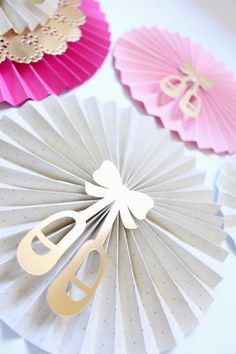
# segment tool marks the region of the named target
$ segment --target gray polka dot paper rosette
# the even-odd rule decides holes
[[[200,315],[213,301],[212,291],[221,279],[218,269],[228,254],[221,246],[226,234],[221,228],[222,220],[218,215],[219,206],[213,202],[213,190],[204,185],[204,173],[195,169],[194,158],[186,155],[182,143],[171,141],[169,133],[156,127],[155,118],[145,119],[131,108],[119,109],[114,102],[101,104],[92,98],[82,102],[74,96],[66,97],[59,101],[53,96],[41,102],[28,102],[20,110],[0,120],[0,181],[1,185],[0,234],[0,318],[23,338],[50,353],[137,353],[159,353],[173,348],[179,338],[190,332],[197,326]],[[88,245],[93,245],[95,252],[89,252],[89,257],[77,264],[77,260]],[[51,226],[48,222],[52,215],[66,215],[74,217],[58,219]],[[102,229],[106,234],[102,245],[97,241]],[[82,215],[87,213],[87,220],[82,222]],[[119,185],[118,192],[113,190],[115,183]],[[54,289],[58,290],[57,297],[53,299]],[[55,252],[59,259],[51,259]],[[34,256],[35,262],[26,262]],[[44,258],[52,262],[49,267]],[[111,225],[104,231],[104,224]],[[87,300],[91,290],[93,295]]]

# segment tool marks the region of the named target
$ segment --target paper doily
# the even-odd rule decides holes
[[[19,110],[20,114],[12,118],[4,117],[0,122],[0,157],[1,206],[0,217],[0,318],[22,336],[39,347],[52,353],[89,354],[100,352],[104,354],[121,353],[154,354],[168,350],[174,346],[178,338],[191,331],[197,325],[200,312],[205,310],[213,300],[211,291],[222,278],[217,271],[220,262],[224,260],[227,253],[220,245],[226,234],[221,228],[222,220],[218,215],[219,206],[212,201],[213,190],[203,185],[204,174],[194,168],[194,158],[185,155],[183,145],[172,141],[166,131],[157,128],[154,118],[147,119],[130,109],[118,110],[115,103],[99,105],[94,98],[81,103],[73,95],[59,101],[53,96],[40,103],[28,103]],[[46,297],[49,286],[70,261],[87,239],[94,239],[110,208],[106,208],[88,221],[85,233],[78,238],[50,272],[41,276],[28,275],[20,267],[16,258],[16,250],[19,243],[38,222],[55,213],[66,210],[81,211],[99,201],[101,197],[91,197],[85,191],[85,182],[95,183],[92,177],[106,160],[110,160],[118,168],[123,184],[130,190],[143,193],[153,199],[154,207],[149,211],[145,220],[139,221],[135,219],[138,229],[129,231],[123,224],[123,218],[117,217],[105,245],[107,262],[102,281],[91,301],[78,316],[70,318],[57,317],[49,308]],[[55,243],[63,239],[71,228],[66,219],[49,230],[49,240]],[[97,260],[95,254],[86,264],[79,277],[87,284],[97,272]],[[106,177],[107,183],[113,183],[113,179]],[[35,251],[40,251],[35,243]]]

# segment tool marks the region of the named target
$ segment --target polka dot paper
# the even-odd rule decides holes
[[[200,149],[212,149],[216,154],[225,152],[232,153],[236,152],[236,99],[236,82],[232,73],[225,69],[223,63],[216,61],[210,53],[204,51],[199,45],[192,43],[190,39],[181,37],[178,33],[172,33],[167,30],[161,30],[154,27],[136,29],[124,34],[118,41],[114,53],[114,64],[120,75],[121,82],[130,89],[131,97],[142,104],[148,114],[159,118],[165,127],[178,133],[181,139],[186,142],[195,142]]]
[[[94,97],[83,102],[74,96],[68,96],[60,100],[52,96],[41,102],[28,102],[20,109],[0,121],[0,193],[0,318],[21,336],[38,347],[50,353],[70,354],[121,353],[160,353],[172,349],[179,339],[196,327],[202,314],[213,301],[212,291],[221,280],[220,267],[228,253],[220,246],[226,235],[221,228],[222,218],[218,216],[219,206],[213,202],[213,190],[204,184],[204,173],[195,169],[195,158],[186,155],[182,144],[171,140],[169,133],[157,128],[155,118],[146,119],[131,108],[119,109],[114,102],[100,104]],[[88,219],[85,231],[79,235],[46,273],[46,263],[40,263],[43,269],[42,275],[29,274],[27,251],[19,263],[19,250],[26,235],[44,220],[54,214],[67,211],[79,215],[101,201],[116,179],[122,186],[121,191],[128,193],[124,206],[126,211],[116,216],[103,245],[106,256],[105,267],[100,281],[88,303],[80,309],[80,313],[67,316],[58,315],[58,307],[52,307],[49,294],[52,285],[68,268],[79,253],[86,242],[94,243],[98,232],[116,203],[110,202]],[[66,287],[66,301],[73,300],[76,306],[81,300],[81,288],[87,293],[92,287],[100,268],[96,252],[80,267],[73,269],[75,276]],[[40,259],[42,253],[51,256],[48,248],[55,249],[63,243],[68,246],[68,234],[74,226],[74,220],[65,218],[41,230],[47,238],[41,235],[32,242],[33,249]],[[108,160],[113,172],[108,174],[107,165]],[[57,294],[58,303],[62,299],[60,290]]]

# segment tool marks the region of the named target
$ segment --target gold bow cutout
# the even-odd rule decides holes
[[[86,222],[98,213],[108,207],[110,208],[95,238],[85,241],[70,262],[53,281],[48,289],[47,296],[47,300],[50,307],[56,314],[64,316],[71,316],[80,313],[92,298],[103,276],[105,270],[106,254],[104,244],[119,213],[125,228],[130,229],[138,228],[132,216],[142,221],[146,216],[148,212],[154,205],[152,198],[143,193],[130,190],[122,184],[122,180],[116,166],[110,161],[104,161],[99,169],[93,173],[93,179],[98,185],[87,182],[85,184],[85,189],[87,194],[101,199],[93,204],[89,207],[79,212],[69,210],[56,213],[42,221],[25,236],[21,241],[17,250],[17,258],[20,265],[26,272],[36,276],[42,275],[50,271],[56,264],[62,256],[84,232],[86,228]],[[95,251],[99,254],[100,261],[95,281],[90,288],[77,278],[76,274],[88,257],[90,253]],[[72,218],[75,222],[74,227],[56,244],[50,241],[42,231],[53,222],[61,220],[66,217]],[[81,299],[76,301],[71,298],[68,288],[70,284],[78,288],[85,296]],[[46,254],[40,255],[33,250],[33,240],[37,239],[50,251]]]
[[[194,118],[198,116],[201,110],[202,102],[198,92],[201,87],[205,91],[210,91],[213,87],[212,81],[202,75],[198,73],[192,65],[188,63],[184,63],[184,64],[180,66],[180,70],[185,76],[170,75],[161,80],[160,85],[161,90],[170,97],[175,98],[179,96],[182,92],[186,91],[181,99],[179,103],[179,107],[188,117]]]

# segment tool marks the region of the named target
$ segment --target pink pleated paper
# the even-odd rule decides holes
[[[140,28],[131,30],[119,39],[114,52],[114,64],[120,75],[121,82],[129,88],[132,97],[143,104],[147,113],[160,118],[164,126],[172,131],[177,131],[182,140],[188,142],[196,142],[200,149],[212,149],[217,153],[227,152],[232,153],[236,152],[236,82],[231,72],[226,71],[223,64],[214,60],[212,55],[202,50],[200,45],[193,44],[189,38],[183,38],[177,33],[171,33],[166,30]],[[191,64],[198,72],[212,81],[213,87],[210,91],[198,90],[202,101],[202,107],[199,115],[193,119],[189,117],[180,110],[179,101],[181,97],[171,98],[165,95],[160,88],[160,83],[163,78],[169,75],[180,75],[179,67],[186,62]],[[161,105],[157,102],[163,101]]]
[[[19,104],[28,99],[36,100],[40,100],[51,94],[60,94],[66,90],[71,89],[89,79],[97,70],[102,64],[106,57],[109,50],[110,42],[110,35],[108,23],[106,22],[105,15],[101,12],[99,3],[94,0],[82,0],[81,9],[86,16],[86,23],[80,27],[82,32],[81,39],[77,42],[68,44],[68,49],[64,54],[57,56],[49,55],[45,55],[42,60],[36,63],[26,64],[20,64],[7,60],[0,64],[0,102],[4,101],[14,106]]]

